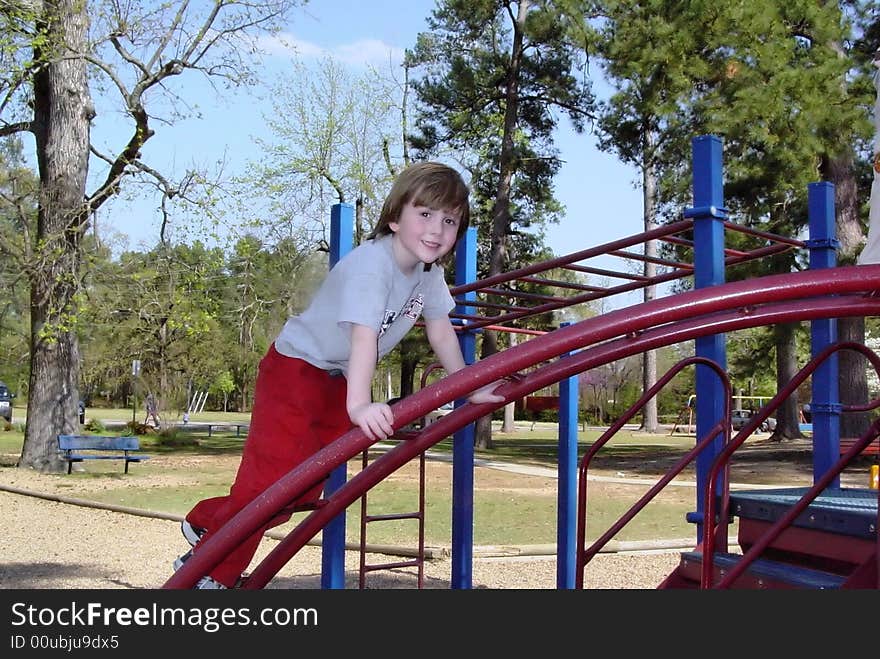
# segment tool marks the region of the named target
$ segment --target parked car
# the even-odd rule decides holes
[[[734,431],[738,431],[743,428],[754,414],[751,410],[745,409],[731,410],[731,426]],[[758,430],[765,432],[772,432],[775,430],[777,423],[776,419],[771,416],[766,419],[761,425]]]
[[[428,413],[425,417],[424,422],[424,426],[427,426],[453,411],[454,407],[453,402],[449,402]]]
[[[10,392],[6,384],[0,381],[0,416],[8,422],[11,423],[12,419],[12,399],[16,396]]]

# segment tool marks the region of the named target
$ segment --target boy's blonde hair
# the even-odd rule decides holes
[[[457,240],[463,236],[469,225],[470,214],[469,203],[469,189],[458,172],[447,165],[435,162],[424,162],[410,165],[397,177],[383,205],[378,222],[367,239],[373,239],[379,236],[393,233],[389,224],[398,221],[403,208],[407,203],[437,209],[444,209],[460,213],[460,219],[457,231]]]

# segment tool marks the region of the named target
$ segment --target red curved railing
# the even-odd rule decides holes
[[[761,424],[802,384],[811,376],[816,369],[832,355],[842,350],[850,350],[861,353],[880,376],[880,358],[871,350],[860,344],[852,342],[842,342],[827,347],[803,367],[785,387],[781,390],[747,422],[736,436],[719,452],[710,468],[703,497],[707,520],[714,520],[713,514],[716,498],[713,494],[718,478],[725,470],[732,455]],[[728,588],[760,555],[842,472],[847,465],[880,434],[880,419],[877,419],[868,429],[802,496],[797,503],[763,533],[715,587]],[[717,533],[713,532],[712,525],[706,524],[703,529],[703,560],[701,570],[701,589],[712,588],[713,563],[705,557],[714,555]],[[844,405],[841,411],[850,412],[867,411],[880,407],[880,397],[864,405]],[[726,519],[726,508],[718,519]],[[724,540],[726,544],[726,525],[723,526]]]
[[[332,494],[320,508],[307,515],[254,570],[246,588],[262,588],[282,566],[332,519],[361,495],[412,458],[455,431],[511,401],[590,368],[651,349],[717,333],[782,322],[880,314],[880,298],[863,294],[880,289],[880,265],[863,265],[776,275],[695,290],[618,310],[565,327],[498,353],[428,386],[394,405],[395,430],[433,410],[492,382],[507,379],[497,392],[505,397],[502,403],[477,405],[466,403],[430,426],[413,439],[390,450]],[[190,588],[249,536],[310,487],[373,443],[359,430],[353,429],[275,482],[214,535],[164,584],[164,588]],[[523,377],[519,372],[567,353],[575,353],[543,365]]]
[[[595,555],[649,503],[707,447],[721,434],[726,445],[730,439],[729,408],[732,390],[727,373],[714,361],[701,357],[692,357],[680,361],[670,369],[634,404],[588,448],[581,460],[578,485],[578,512],[576,572],[575,579],[577,589],[583,588],[585,567]],[[589,465],[598,452],[631,418],[640,413],[644,405],[650,400],[685,367],[701,364],[714,370],[721,383],[724,394],[723,411],[721,417],[691,449],[653,485],[613,524],[588,547],[586,546],[587,498],[588,473]],[[725,478],[723,492],[726,498],[728,483]]]

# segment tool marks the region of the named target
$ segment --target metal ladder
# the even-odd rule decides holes
[[[368,491],[361,498],[360,545],[359,588],[364,590],[368,573],[398,568],[417,567],[417,588],[423,589],[424,573],[425,479],[425,452],[419,454],[418,505],[418,510],[411,512],[392,513],[372,515],[367,513]],[[366,556],[368,551],[367,542],[367,526],[374,522],[399,520],[414,519],[418,521],[418,544],[415,555],[412,559],[377,563],[367,563]],[[406,441],[418,435],[416,431],[399,432],[387,441]],[[369,448],[362,452],[362,468],[366,468],[369,460]]]

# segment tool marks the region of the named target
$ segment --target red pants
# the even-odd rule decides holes
[[[249,430],[238,471],[228,495],[206,499],[198,503],[185,517],[191,524],[208,530],[202,543],[266,489],[302,462],[349,430],[351,426],[346,409],[346,381],[344,377],[319,369],[304,361],[284,356],[277,352],[273,344],[260,363],[255,388],[255,396]],[[286,522],[291,513],[281,513],[247,539],[209,574],[216,580],[229,587],[233,587],[254,556],[265,530]],[[298,499],[296,503],[315,501],[319,498],[323,484],[318,484]]]

